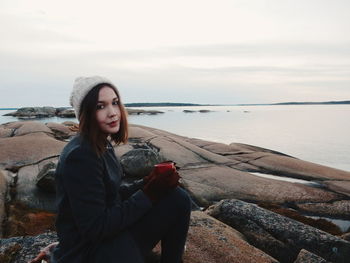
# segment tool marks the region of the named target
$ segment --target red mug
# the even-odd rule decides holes
[[[154,166],[155,168],[156,173],[161,174],[165,173],[171,170],[174,171],[176,170],[175,164],[172,162],[166,162],[168,163],[163,163],[157,164]]]

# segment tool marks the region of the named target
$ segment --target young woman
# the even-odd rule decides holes
[[[74,262],[96,262],[141,263],[157,243],[161,240],[161,263],[181,262],[189,224],[191,205],[189,197],[178,185],[179,176],[175,167],[170,163],[166,164],[172,169],[163,172],[155,168],[150,175],[128,187],[120,186],[123,173],[120,163],[114,152],[112,144],[118,144],[127,142],[128,133],[127,116],[118,91],[111,81],[103,77],[96,76],[92,77],[76,78],[70,100],[80,124],[78,134],[65,147],[60,156],[56,171],[56,189],[58,214],[56,220],[56,225],[59,242],[52,253],[51,262],[69,263]]]

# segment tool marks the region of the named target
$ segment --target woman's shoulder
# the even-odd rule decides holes
[[[88,156],[92,156],[98,158],[96,154],[94,152],[92,148],[89,143],[78,134],[75,136],[66,144],[61,153],[60,159],[64,159],[64,160],[70,157],[71,156],[77,156],[75,155],[83,156],[81,155]]]

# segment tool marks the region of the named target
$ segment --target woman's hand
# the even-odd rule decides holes
[[[168,161],[155,165],[150,174],[144,178],[145,185],[143,189],[145,193],[153,202],[157,202],[162,198],[172,189],[178,186],[180,177],[176,169],[175,162]]]

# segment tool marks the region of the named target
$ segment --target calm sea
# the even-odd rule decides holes
[[[171,107],[141,108],[148,110],[154,109],[165,112],[164,114],[152,115],[138,115],[129,117],[130,123],[139,124],[165,130],[180,135],[229,144],[235,142],[254,145],[278,151],[305,160],[344,170],[350,171],[350,105],[286,105],[282,106],[212,106],[190,107]],[[0,110],[0,123],[16,121],[17,118],[1,116],[10,111]],[[41,119],[42,122],[62,122],[68,119],[56,118]],[[207,113],[184,113],[183,110],[192,110],[197,111],[203,109],[212,111]]]

